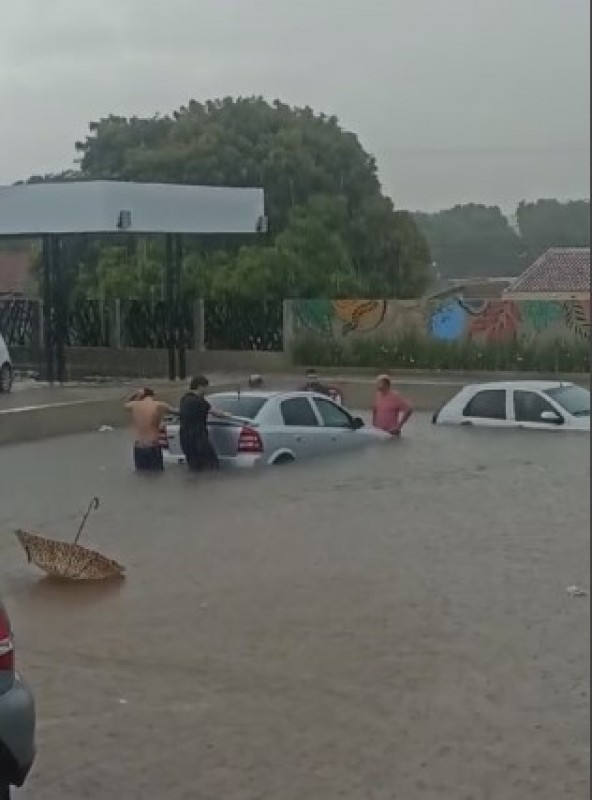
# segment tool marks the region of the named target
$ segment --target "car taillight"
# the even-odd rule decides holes
[[[13,672],[15,664],[14,653],[14,643],[11,629],[7,614],[3,609],[0,609],[0,672],[6,671]]]
[[[159,429],[158,445],[163,449],[168,449],[168,438],[166,429],[166,425],[161,425]]]
[[[254,429],[250,427],[243,427],[241,430],[239,435],[238,448],[238,453],[259,453],[263,452],[263,442],[258,432]]]

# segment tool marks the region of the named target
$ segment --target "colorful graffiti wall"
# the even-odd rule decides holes
[[[590,338],[590,301],[521,300],[480,300],[453,297],[437,301],[404,301],[367,299],[345,300],[311,299],[289,301],[294,340],[310,335],[346,341],[360,336],[394,340],[409,336],[426,337],[439,341],[452,343],[468,340],[485,344],[499,344],[517,339],[540,340],[581,340]]]

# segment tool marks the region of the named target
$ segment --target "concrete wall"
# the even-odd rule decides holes
[[[0,446],[72,434],[97,432],[102,424],[121,428],[129,425],[129,413],[123,408],[122,397],[126,394],[123,389],[114,396],[112,390],[104,397],[104,389],[91,389],[92,397],[85,399],[76,398],[70,401],[48,402],[16,408],[0,410]],[[408,397],[417,411],[433,411],[440,407],[459,391],[461,387],[477,380],[503,379],[505,375],[452,375],[437,379],[418,374],[414,375],[394,376],[397,387]],[[341,390],[346,406],[356,410],[370,409],[374,392],[374,377],[357,375],[330,378],[330,382]],[[158,396],[176,407],[185,388],[178,384],[159,384],[157,388]],[[300,376],[287,375],[268,382],[278,388],[292,388],[298,385]],[[225,382],[212,387],[212,391],[234,390],[237,383]],[[590,376],[574,376],[573,381],[589,388]]]

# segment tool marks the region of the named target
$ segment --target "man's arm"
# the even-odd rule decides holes
[[[227,419],[233,418],[233,415],[227,412],[211,407],[210,407],[208,414],[216,418]]]
[[[159,422],[161,424],[167,415],[177,415],[180,413],[176,410],[171,406],[167,403],[163,402],[159,402],[157,414]]]
[[[134,390],[124,401],[124,407],[129,410],[131,410],[136,402],[141,399],[141,394],[142,394],[141,390]]]
[[[400,415],[398,420],[398,424],[396,430],[395,428],[395,433],[400,433],[403,427],[412,415],[413,409],[410,403],[406,398],[400,397],[398,410]]]

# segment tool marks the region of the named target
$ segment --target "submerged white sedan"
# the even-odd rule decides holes
[[[467,425],[495,427],[575,431],[590,431],[590,391],[572,383],[553,381],[534,381],[526,380],[477,384],[467,386],[435,413],[432,420],[434,424]]]

